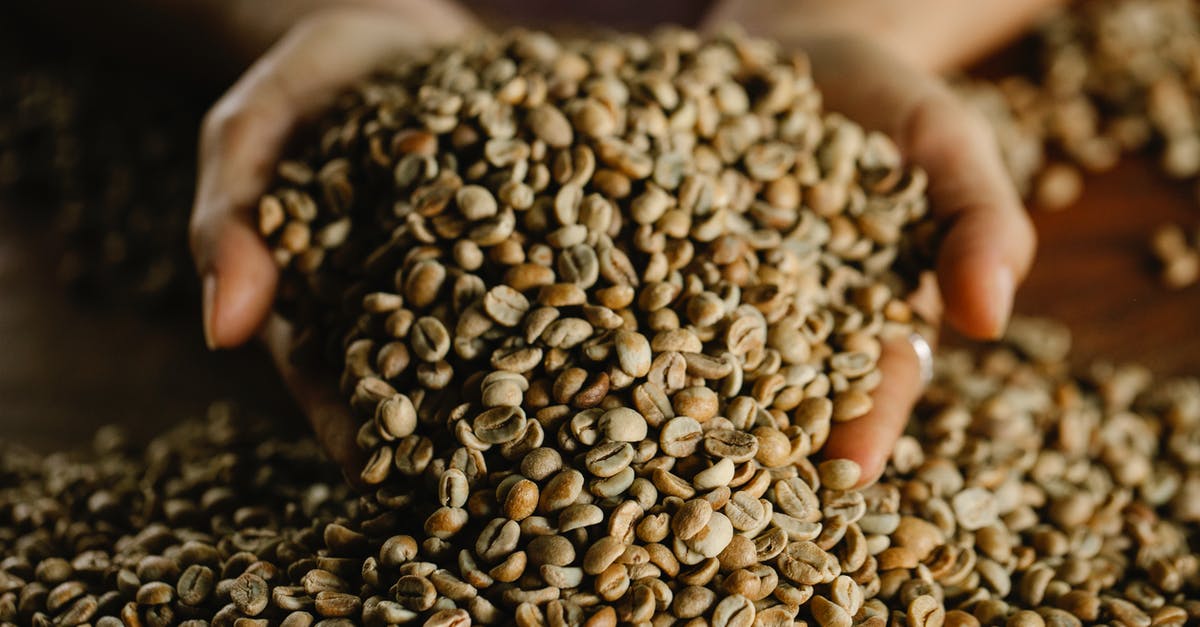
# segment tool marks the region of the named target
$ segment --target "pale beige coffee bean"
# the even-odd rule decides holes
[[[575,502],[582,490],[584,482],[584,477],[579,471],[572,469],[564,469],[552,477],[542,490],[539,499],[538,511],[548,513],[560,510]]]
[[[820,595],[814,595],[810,602],[811,611],[817,624],[823,627],[848,627],[853,624],[853,619],[846,609]]]
[[[769,514],[761,501],[748,493],[739,491],[733,494],[729,502],[724,506],[723,511],[729,519],[734,528],[743,531],[760,529],[765,526],[769,518]]]
[[[1083,187],[1082,177],[1078,169],[1069,165],[1061,163],[1054,163],[1045,167],[1038,178],[1034,194],[1035,203],[1040,208],[1051,211],[1061,210],[1074,205],[1082,193]]]
[[[573,283],[584,289],[590,289],[598,281],[602,269],[600,259],[596,250],[583,242],[568,246],[558,257],[556,267],[560,279]],[[577,236],[584,235],[580,231],[576,230],[572,232]],[[571,242],[563,241],[562,245],[567,245]]]
[[[951,501],[958,524],[964,529],[973,531],[989,526],[998,520],[998,512],[994,496],[991,492],[983,488],[969,488],[955,495]]]
[[[496,199],[486,188],[476,185],[467,185],[458,189],[455,196],[455,201],[459,210],[466,219],[474,221],[489,218],[496,215],[498,209]]]
[[[1168,287],[1175,289],[1186,287],[1195,283],[1200,279],[1200,253],[1193,251],[1189,251],[1170,259],[1164,263],[1162,274],[1163,283]]]
[[[716,393],[709,388],[701,386],[693,386],[678,391],[672,398],[672,406],[677,415],[689,416],[702,423],[707,421],[716,415],[719,409],[719,400]]]
[[[748,627],[754,624],[756,616],[756,609],[754,603],[744,596],[735,594],[727,597],[718,602],[713,611],[712,624],[716,627]]]
[[[523,294],[505,285],[499,285],[488,291],[483,300],[484,311],[499,324],[510,327],[517,325],[530,307],[530,303]]]
[[[856,419],[867,414],[873,408],[873,402],[871,398],[866,392],[857,390],[846,390],[848,391],[837,393],[833,399],[832,416],[833,422],[844,422]]]
[[[918,560],[923,560],[931,554],[935,548],[943,544],[945,540],[944,535],[940,528],[929,522],[912,516],[903,516],[897,528],[892,535],[893,542],[898,546],[906,547],[916,555]]]
[[[719,487],[726,486],[732,481],[736,471],[734,462],[728,458],[723,458],[710,467],[697,473],[692,480],[694,486],[699,490],[711,490]]]
[[[374,418],[377,430],[380,436],[389,441],[411,435],[416,430],[417,422],[416,410],[410,398],[402,394],[396,394],[379,402],[375,409]]]
[[[834,490],[849,490],[855,487],[861,479],[862,474],[860,466],[852,460],[846,459],[832,459],[821,462],[818,469],[822,487]]]
[[[534,537],[529,543],[527,553],[531,563],[538,566],[545,564],[557,566],[569,566],[575,559],[575,548],[566,538],[556,535]]]
[[[618,331],[614,336],[613,340],[617,358],[622,371],[632,377],[641,377],[646,375],[650,370],[652,354],[649,342],[641,333],[626,331]]]
[[[625,407],[620,407],[604,412],[598,419],[597,426],[604,437],[617,442],[639,442],[647,437],[648,426],[644,417],[635,410]]]
[[[730,543],[733,533],[733,528],[728,518],[719,512],[713,512],[709,518],[707,525],[687,539],[683,541],[690,550],[706,558],[714,558],[722,552]]]
[[[528,114],[528,124],[535,135],[551,147],[560,148],[571,145],[573,137],[572,126],[562,112],[548,104],[543,104],[531,110]]]
[[[530,451],[521,461],[520,469],[522,475],[536,481],[541,481],[547,478],[562,468],[563,463],[561,454],[553,448],[543,447]]]
[[[620,539],[612,536],[604,536],[591,545],[585,553],[583,561],[583,571],[590,575],[596,575],[606,570],[624,553],[626,546]]]
[[[716,599],[715,593],[709,589],[693,585],[682,589],[674,596],[671,606],[671,611],[674,616],[680,619],[688,619],[700,616],[709,610],[713,605]]]
[[[754,436],[748,433],[732,429],[715,429],[704,434],[703,442],[705,451],[714,457],[721,458],[727,458],[736,463],[749,462],[757,453],[758,441]]]
[[[443,359],[449,351],[451,346],[451,336],[441,321],[433,317],[423,317],[416,320],[410,332],[410,345],[415,356],[427,362],[437,362]]]
[[[928,595],[922,595],[913,599],[909,604],[906,614],[909,624],[922,627],[937,627],[944,624],[945,618],[945,610],[941,603],[933,597]]]
[[[528,422],[523,409],[519,407],[505,406],[491,408],[478,415],[472,422],[472,428],[476,437],[488,444],[500,444],[508,442],[519,436],[525,429]]]
[[[598,525],[604,521],[604,512],[598,506],[589,503],[585,504],[575,504],[567,507],[559,513],[558,528],[560,532],[567,532],[577,529]]]
[[[585,464],[589,473],[597,477],[605,478],[612,477],[629,467],[636,455],[633,448],[628,442],[606,441],[589,450],[585,457]]]
[[[466,503],[469,491],[469,483],[465,473],[458,469],[451,468],[442,473],[438,481],[439,502],[444,506],[455,507],[463,507]]]
[[[797,584],[813,586],[831,582],[840,574],[840,568],[836,559],[811,541],[790,543],[779,557],[778,565],[781,574]]]
[[[713,512],[711,504],[706,499],[693,499],[685,503],[675,512],[671,516],[671,531],[676,537],[682,540],[687,540],[693,537],[709,525]]]

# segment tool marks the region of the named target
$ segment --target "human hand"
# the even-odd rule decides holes
[[[206,341],[211,349],[239,346],[259,334],[272,354],[282,376],[330,457],[345,470],[357,470],[360,453],[353,439],[357,425],[339,399],[334,384],[337,375],[322,377],[289,361],[291,328],[280,318],[270,318],[278,279],[278,268],[264,240],[258,235],[253,216],[259,198],[274,178],[275,166],[293,130],[302,122],[324,110],[341,91],[394,55],[461,38],[480,27],[452,4],[430,0],[403,1],[390,10],[332,9],[306,17],[251,67],[208,113],[202,126],[197,191],[190,227],[191,249],[202,280],[203,325]]]
[[[966,107],[936,75],[909,67],[863,38],[839,34],[807,36],[794,43],[808,54],[828,109],[841,112],[865,126],[889,134],[909,161],[927,171],[932,214],[944,232],[936,261],[936,293],[927,289],[917,291],[915,307],[935,328],[942,316],[954,329],[973,339],[994,339],[1003,334],[1010,314],[1016,285],[1025,277],[1033,258],[1036,237],[1020,198],[1004,168],[995,140],[985,122]],[[835,425],[824,450],[827,457],[853,459],[862,467],[864,484],[878,479],[921,391],[920,364],[912,346],[903,338],[885,344],[879,363],[884,378],[873,394],[873,411],[858,420]]]

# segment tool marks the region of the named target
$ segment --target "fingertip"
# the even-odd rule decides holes
[[[206,275],[204,309],[206,338],[211,348],[227,348],[241,345],[253,337],[269,315],[273,304],[278,275],[274,261],[262,240],[243,224],[231,224],[222,234],[212,270]]]
[[[897,439],[903,424],[897,429],[893,429],[886,421],[883,425],[867,416],[851,422],[835,425],[834,431],[826,445],[823,452],[826,459],[845,459],[855,462],[860,467],[861,475],[857,488],[872,484],[882,476],[892,448],[887,442],[896,439],[891,436],[891,432],[895,430]]]
[[[887,461],[890,457],[890,453],[886,454],[872,455],[871,459],[859,462],[862,473],[859,483],[855,487],[859,489],[865,488],[874,484],[881,478],[885,470]]]
[[[939,260],[938,279],[945,306],[945,319],[953,328],[971,338],[979,340],[994,340],[1003,336],[1011,316],[1015,294],[1016,282],[1013,270],[1003,262],[981,257],[975,252],[967,256],[957,255],[950,253]]]

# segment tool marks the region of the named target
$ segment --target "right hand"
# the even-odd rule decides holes
[[[278,268],[255,225],[255,206],[272,181],[286,142],[299,124],[325,110],[339,93],[396,55],[464,38],[481,27],[467,14],[451,3],[428,0],[403,0],[389,4],[390,10],[332,9],[306,17],[246,71],[206,115],[201,131],[198,183],[190,227],[191,248],[202,282],[203,325],[207,345],[212,349],[236,347],[259,335],[264,341],[284,379],[329,456],[354,478],[362,455],[354,442],[358,423],[348,412],[335,387],[336,376],[320,376],[296,367],[288,358],[291,330],[287,322],[271,315],[278,279]]]

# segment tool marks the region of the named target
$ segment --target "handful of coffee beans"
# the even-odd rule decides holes
[[[342,391],[363,422],[357,441],[370,457],[359,478],[373,489],[372,508],[404,511],[413,524],[403,555],[448,570],[443,583],[423,566],[404,566],[379,581],[413,612],[434,612],[441,597],[483,622],[506,614],[529,626],[545,620],[646,622],[658,615],[748,625],[755,615],[791,620],[812,591],[864,566],[865,553],[845,561],[848,531],[863,511],[859,466],[847,460],[814,461],[834,425],[869,413],[883,339],[910,332],[912,313],[903,300],[919,267],[916,242],[928,239],[924,174],[905,167],[891,140],[823,110],[805,59],[763,41],[666,29],[653,36],[564,41],[536,32],[513,32],[393,64],[343,98],[305,150],[279,165],[277,185],[261,201],[257,219],[285,275],[280,307],[302,330],[302,342],[342,369]],[[770,571],[771,589],[718,585],[734,570],[757,580]]]

